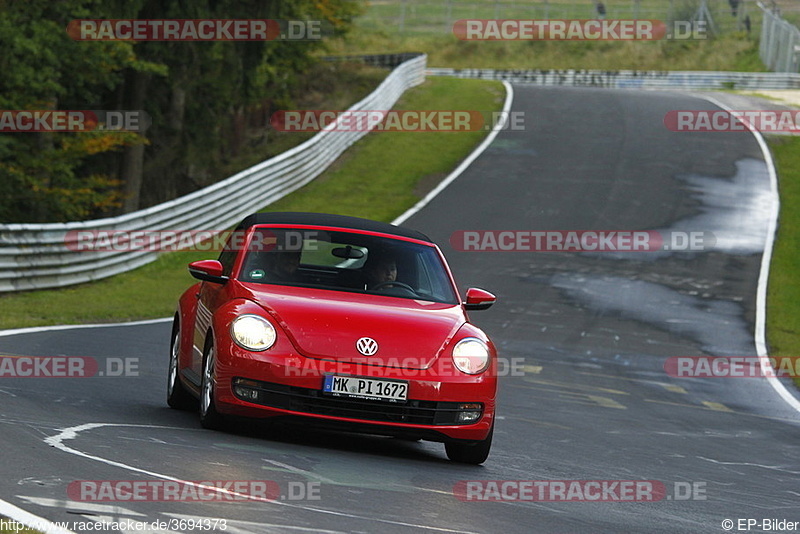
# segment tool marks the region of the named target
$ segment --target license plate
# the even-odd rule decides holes
[[[350,376],[332,375],[325,375],[322,392],[335,396],[397,402],[407,401],[408,392],[408,382],[400,380],[389,380]]]

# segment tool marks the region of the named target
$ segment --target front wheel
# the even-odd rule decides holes
[[[200,422],[203,427],[209,429],[220,429],[223,425],[224,419],[222,415],[217,412],[215,405],[215,393],[216,383],[215,372],[216,360],[213,339],[209,336],[204,352],[204,358],[202,379],[201,384],[200,407],[199,411],[200,417]]]
[[[170,407],[181,410],[187,410],[196,409],[197,403],[195,399],[186,389],[181,381],[179,376],[180,370],[179,362],[180,352],[180,329],[177,322],[173,330],[173,336],[170,351],[170,359],[168,376],[167,395],[167,402]]]
[[[445,448],[447,456],[451,461],[476,465],[482,464],[488,457],[491,447],[493,435],[494,423],[489,433],[485,439],[477,442],[445,442]]]

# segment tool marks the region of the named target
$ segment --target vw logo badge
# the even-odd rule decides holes
[[[357,350],[363,355],[367,356],[371,356],[375,354],[378,350],[378,346],[377,342],[373,339],[369,337],[363,337],[357,340],[356,345]]]

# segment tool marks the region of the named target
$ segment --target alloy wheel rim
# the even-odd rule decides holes
[[[177,377],[178,362],[179,346],[178,348],[179,338],[179,334],[177,331],[173,341],[170,362],[170,366],[168,388],[168,393],[171,395],[174,389]]]
[[[214,363],[214,351],[213,346],[209,351],[204,369],[202,399],[202,413],[206,414],[211,405],[213,392],[213,383],[212,385],[213,375],[212,371]]]

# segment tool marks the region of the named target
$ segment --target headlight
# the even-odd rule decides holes
[[[455,366],[461,371],[468,374],[477,374],[487,369],[489,364],[489,350],[486,344],[478,338],[465,338],[458,342],[453,349],[452,356]]]
[[[263,351],[269,349],[274,343],[276,339],[276,332],[274,327],[269,321],[262,317],[255,315],[243,315],[236,318],[232,323],[230,329],[232,337],[236,343],[247,350],[256,351]]]

